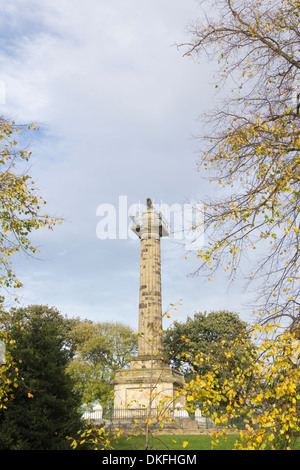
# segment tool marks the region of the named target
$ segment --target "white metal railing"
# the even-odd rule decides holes
[[[88,421],[99,421],[103,419],[103,410],[101,405],[96,405],[93,409],[92,411],[87,411],[82,414],[83,418]]]

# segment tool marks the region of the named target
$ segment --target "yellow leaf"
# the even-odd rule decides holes
[[[257,396],[257,402],[260,403],[262,402],[263,396],[264,395],[260,394],[258,395]]]
[[[188,441],[184,441],[183,444],[183,448],[184,448],[188,445]]]
[[[74,450],[77,446],[77,443],[74,439],[71,444],[71,445],[73,448]]]

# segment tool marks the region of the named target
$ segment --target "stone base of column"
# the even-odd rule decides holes
[[[125,409],[131,409],[130,415],[134,416],[134,409],[139,410],[136,412],[140,415],[140,408],[151,409],[156,409],[164,401],[164,406],[168,406],[172,411],[177,406],[183,406],[185,401],[183,396],[177,397],[177,391],[184,385],[184,375],[170,368],[167,363],[158,359],[157,357],[147,356],[139,356],[131,361],[130,368],[126,370],[120,370],[116,372],[114,383],[114,410]]]

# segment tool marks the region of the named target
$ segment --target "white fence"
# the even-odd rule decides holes
[[[92,421],[101,421],[103,418],[103,410],[101,405],[100,404],[96,404],[98,405],[94,406],[92,411],[88,411],[83,413],[83,417],[85,420]]]

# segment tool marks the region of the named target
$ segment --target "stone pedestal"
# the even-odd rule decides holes
[[[114,406],[116,410],[125,408],[131,410],[134,416],[134,410],[138,410],[136,414],[140,413],[140,408],[151,409],[155,410],[164,399],[164,406],[173,410],[175,406],[183,404],[182,397],[176,397],[176,392],[184,383],[184,378],[182,374],[173,370],[165,363],[156,359],[144,359],[139,357],[131,362],[130,369],[117,371],[115,378],[114,393]]]

